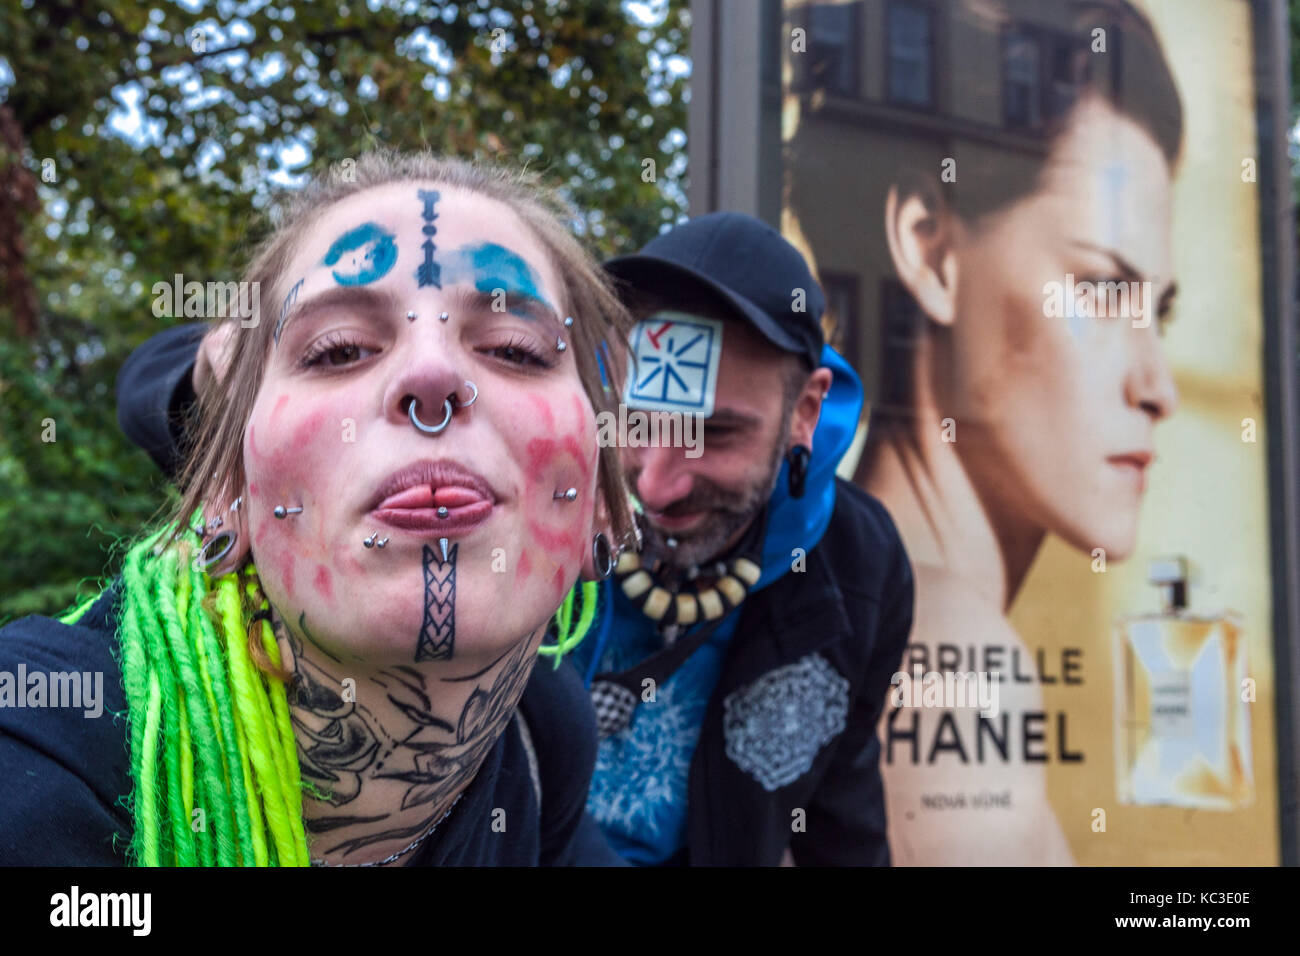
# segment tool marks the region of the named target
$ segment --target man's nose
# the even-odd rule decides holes
[[[690,494],[693,481],[693,476],[681,449],[669,447],[652,448],[632,450],[633,461],[641,469],[635,483],[636,495],[645,509],[653,511],[661,511]]]

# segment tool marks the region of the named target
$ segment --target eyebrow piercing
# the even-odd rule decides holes
[[[557,338],[556,351],[561,352],[565,351],[567,347],[566,342],[561,338]]]
[[[412,322],[416,320],[417,316],[416,312],[409,309],[406,313],[407,320]]]
[[[571,487],[561,493],[558,491],[553,494],[553,500],[563,499],[571,502],[577,499],[578,493],[577,488]]]
[[[302,505],[291,508],[287,508],[282,505],[277,505],[273,511],[273,515],[278,519],[283,519],[289,515],[301,513],[303,509]]]
[[[572,316],[567,316],[564,320],[563,324],[567,328],[572,327],[573,323],[573,319]]]
[[[449,314],[445,311],[439,314],[439,320],[443,322],[447,322],[449,318]]]

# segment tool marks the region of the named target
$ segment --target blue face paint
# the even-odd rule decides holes
[[[436,205],[441,193],[437,191],[419,189],[417,194],[422,206],[422,217],[424,221],[421,232],[425,237],[421,247],[425,258],[416,271],[417,284],[421,287],[434,286],[441,289],[441,266],[433,259],[436,246],[434,240],[437,230],[434,220],[437,218]]]
[[[443,284],[450,285],[460,282],[472,282],[478,291],[488,293],[502,290],[509,295],[529,296],[551,307],[540,293],[536,274],[519,255],[495,243],[479,243],[460,247],[446,255],[442,263]],[[511,313],[526,318],[533,318],[526,310],[511,309]]]
[[[346,286],[357,286],[374,282],[388,273],[396,261],[397,253],[394,235],[387,232],[375,223],[366,223],[340,236],[330,247],[323,261],[325,266],[340,266],[331,273],[338,284]]]

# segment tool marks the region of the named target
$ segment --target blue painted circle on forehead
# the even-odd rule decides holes
[[[331,273],[338,284],[351,286],[368,284],[381,278],[388,273],[396,262],[397,252],[394,236],[375,223],[366,223],[345,233],[336,239],[327,252],[322,264],[329,266],[342,265]]]

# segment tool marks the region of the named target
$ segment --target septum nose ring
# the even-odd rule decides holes
[[[471,381],[464,382],[473,392],[471,399],[462,403],[454,393],[444,400],[443,407],[444,414],[442,420],[436,425],[425,424],[417,415],[416,408],[419,400],[411,395],[408,407],[408,413],[412,423],[420,432],[431,435],[440,433],[447,427],[451,420],[453,412],[456,407],[466,408],[472,405],[477,400],[479,393],[477,386]]]

